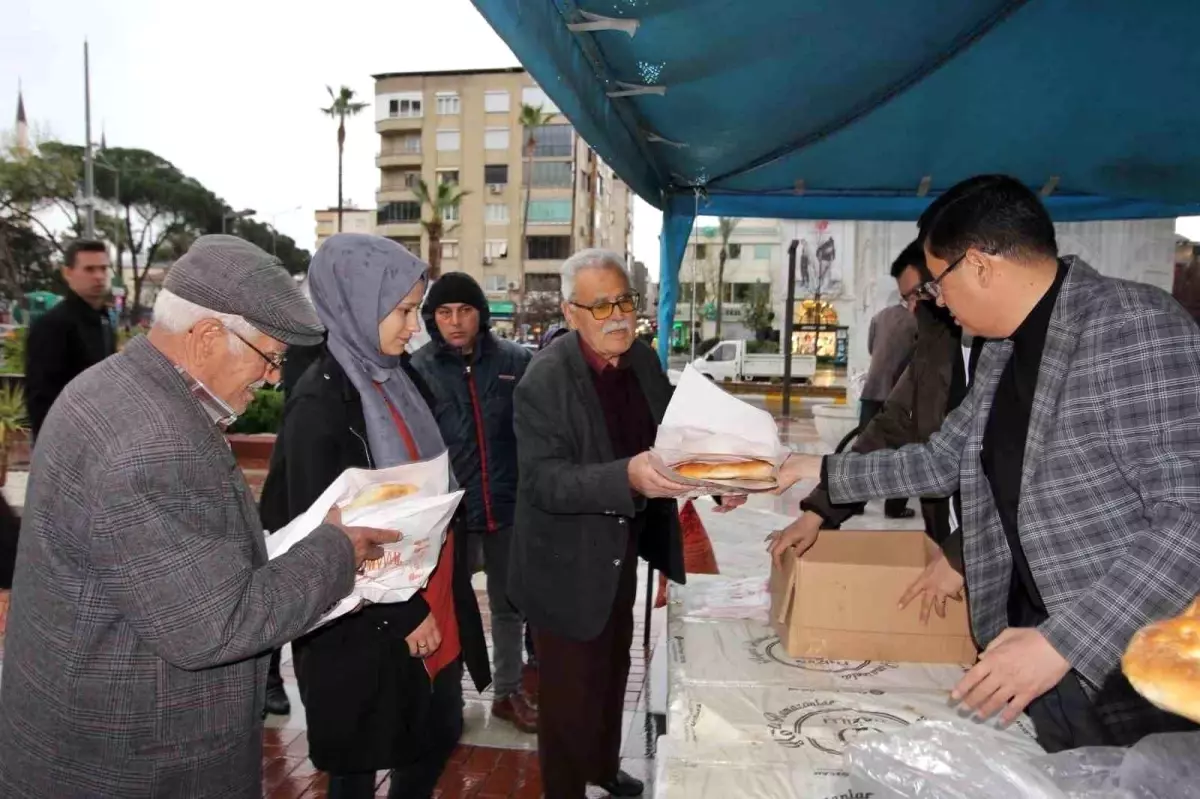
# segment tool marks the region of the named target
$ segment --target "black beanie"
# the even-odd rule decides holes
[[[490,317],[489,306],[485,295],[479,284],[468,273],[458,272],[449,272],[441,275],[432,285],[428,291],[422,310],[424,318],[431,318],[438,307],[449,304],[465,304],[475,308],[480,312],[481,328],[487,328]]]

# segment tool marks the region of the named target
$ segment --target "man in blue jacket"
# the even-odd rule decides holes
[[[507,588],[510,549],[517,487],[517,450],[513,424],[513,393],[532,355],[524,348],[491,333],[489,311],[484,293],[476,281],[464,272],[445,273],[430,288],[422,312],[431,341],[416,352],[411,361],[435,396],[435,416],[450,454],[456,479],[466,492],[465,507],[468,530],[481,536],[492,624],[494,688],[493,716],[509,721],[522,732],[535,733],[537,726],[537,707],[522,692],[523,616],[509,600]]]

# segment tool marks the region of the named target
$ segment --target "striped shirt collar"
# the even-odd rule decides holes
[[[211,422],[223,430],[233,424],[238,419],[238,414],[226,403],[218,397],[206,386],[181,367],[176,365],[176,370],[182,378],[191,394],[197,401]]]

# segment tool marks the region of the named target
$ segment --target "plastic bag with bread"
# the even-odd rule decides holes
[[[1131,640],[1122,659],[1122,671],[1131,684],[1140,694],[1157,707],[1200,723],[1200,597],[1197,597],[1184,613],[1177,617],[1152,623],[1137,632]]]

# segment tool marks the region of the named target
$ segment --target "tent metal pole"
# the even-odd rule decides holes
[[[792,342],[794,326],[795,285],[796,267],[796,258],[799,240],[793,238],[788,249],[788,266],[784,317],[783,340],[781,344],[784,351],[784,368],[781,413],[784,419],[790,418],[793,362],[793,353]]]

